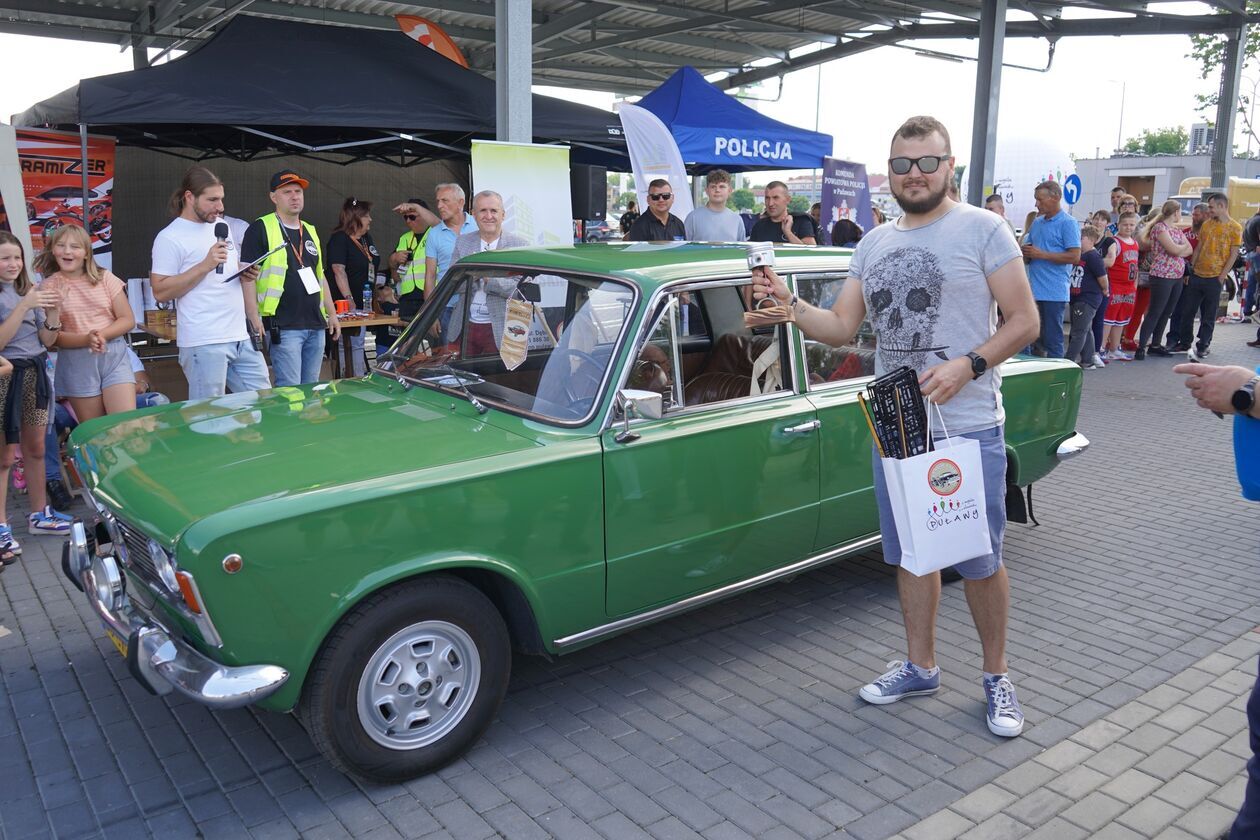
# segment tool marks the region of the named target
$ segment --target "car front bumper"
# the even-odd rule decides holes
[[[1090,446],[1090,442],[1084,435],[1077,432],[1058,445],[1056,452],[1056,456],[1059,461],[1064,461],[1074,457],[1082,453]]]
[[[75,521],[63,561],[63,570],[72,582],[85,593],[91,606],[100,618],[111,641],[128,662],[129,668],[138,681],[155,694],[163,695],[176,691],[210,708],[219,709],[235,708],[257,702],[277,691],[289,678],[287,669],[273,665],[225,666],[210,659],[133,606],[126,592],[126,581],[118,558],[98,551],[94,557],[89,551],[85,527],[81,521]]]

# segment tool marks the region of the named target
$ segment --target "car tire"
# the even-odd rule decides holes
[[[430,576],[405,583],[366,599],[339,622],[324,644],[307,681],[298,714],[318,750],[338,768],[351,775],[380,782],[399,782],[431,772],[459,757],[490,725],[506,692],[511,666],[511,644],[504,621],[490,600],[473,586],[450,576]]]

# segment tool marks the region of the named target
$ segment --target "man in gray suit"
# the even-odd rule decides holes
[[[498,343],[503,331],[507,298],[516,287],[516,281],[491,278],[472,280],[468,291],[471,295],[467,316],[468,334],[464,349],[467,356],[498,353]],[[452,268],[465,256],[489,250],[529,245],[523,237],[502,230],[505,214],[502,195],[490,190],[484,190],[473,196],[472,209],[478,230],[460,235],[453,249],[451,263]],[[448,342],[457,339],[463,327],[462,310],[456,310],[456,316],[451,319],[447,335]]]

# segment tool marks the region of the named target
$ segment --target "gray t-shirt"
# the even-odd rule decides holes
[[[855,249],[850,266],[850,276],[860,278],[868,318],[876,337],[876,375],[907,365],[919,372],[965,355],[987,341],[997,328],[997,306],[985,278],[1012,260],[1021,259],[1021,253],[1006,223],[996,214],[961,203],[929,225],[909,230],[898,229],[897,223],[881,225],[863,237]],[[956,434],[988,429],[1005,421],[1000,389],[1001,377],[996,365],[978,379],[970,382],[940,409],[949,433]]]
[[[9,359],[23,359],[37,357],[46,350],[38,336],[38,325],[43,323],[44,317],[42,309],[34,308],[26,311],[16,333],[6,346],[0,349],[0,354]],[[21,300],[13,283],[0,283],[0,322],[8,319],[18,306]]]
[[[704,206],[695,208],[689,213],[684,222],[687,240],[701,242],[746,242],[747,236],[743,222],[739,215],[727,208],[717,212]]]

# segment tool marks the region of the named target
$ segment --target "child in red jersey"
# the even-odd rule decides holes
[[[1127,212],[1119,217],[1116,240],[1119,255],[1108,270],[1110,297],[1104,320],[1105,329],[1103,356],[1109,360],[1131,361],[1133,357],[1119,349],[1123,331],[1133,315],[1137,286],[1140,256],[1138,243],[1134,236],[1138,218],[1137,213]]]

